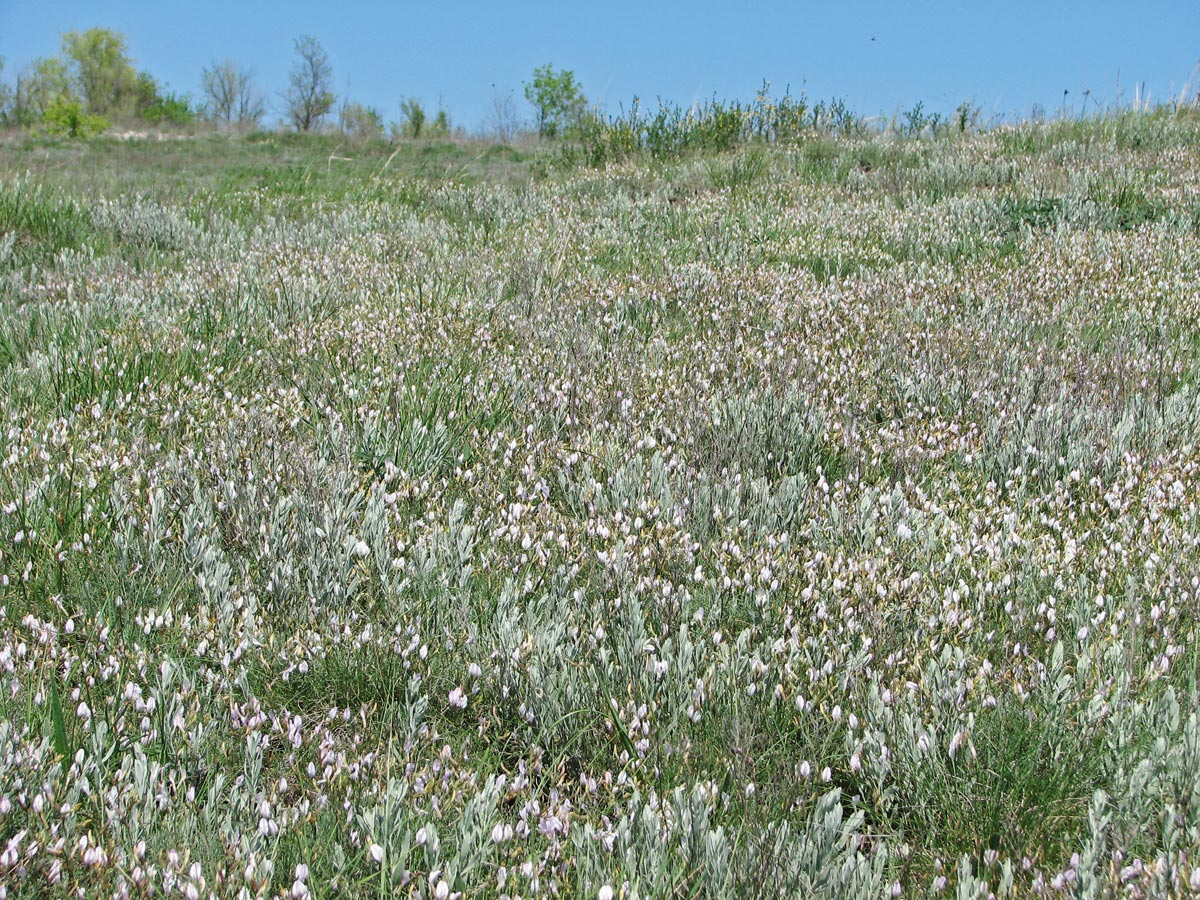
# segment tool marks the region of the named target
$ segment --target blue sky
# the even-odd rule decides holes
[[[58,52],[61,32],[103,25],[125,33],[134,62],[176,91],[198,94],[201,66],[225,56],[252,67],[276,109],[291,63],[293,38],[304,33],[315,35],[331,56],[337,92],[378,108],[388,120],[398,118],[400,99],[415,96],[432,108],[441,100],[455,123],[474,129],[483,122],[494,90],[513,92],[525,114],[522,85],[543,62],[574,70],[589,98],[613,112],[636,95],[652,105],[658,96],[685,104],[710,97],[751,99],[765,77],[779,94],[786,86],[813,99],[843,98],[861,114],[890,116],[921,101],[927,110],[951,110],[964,99],[978,105],[987,117],[1027,115],[1035,102],[1053,114],[1065,101],[1078,111],[1087,90],[1105,105],[1132,99],[1136,83],[1144,83],[1155,100],[1178,94],[1190,78],[1200,90],[1200,10],[1197,0],[1129,2],[841,2],[604,2],[351,2],[231,2],[0,0],[0,51],[9,81],[30,59]]]

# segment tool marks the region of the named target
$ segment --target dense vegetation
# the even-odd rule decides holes
[[[22,137],[0,144],[0,883],[4,895],[576,897],[1183,896],[1200,890],[1200,632],[1200,368],[1200,118],[1163,111],[974,131],[952,127],[881,135],[810,121],[783,142],[652,146],[652,123],[631,114],[624,143],[590,132],[528,154],[480,144],[348,144],[335,137],[266,135],[129,142]]]

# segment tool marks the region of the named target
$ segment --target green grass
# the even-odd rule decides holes
[[[900,823],[901,838],[911,842],[928,865],[935,856],[950,861],[967,854],[978,866],[989,849],[1008,859],[1031,854],[1037,864],[1062,865],[1085,833],[1089,803],[1096,790],[1108,784],[1107,757],[1103,733],[1095,728],[1063,727],[1053,707],[1035,710],[1008,703],[980,714],[970,737],[975,754],[967,747],[937,775],[917,784],[902,782],[892,787],[897,806],[888,819]]]
[[[85,187],[112,195],[137,193],[161,201],[198,201],[202,208],[224,209],[246,192],[261,191],[269,196],[298,199],[291,212],[298,215],[314,198],[345,202],[402,188],[406,179],[469,184],[483,181],[519,184],[529,181],[534,154],[511,148],[465,142],[438,143],[410,142],[394,145],[381,141],[358,143],[334,137],[261,132],[246,137],[207,135],[170,140],[97,138],[86,141],[68,141],[26,136],[0,142],[0,171],[29,172],[35,183],[76,191]]]
[[[73,200],[58,195],[25,177],[6,181],[0,185],[0,234],[12,235],[12,243],[7,260],[0,260],[0,264],[7,262],[8,267],[47,266],[63,250],[78,250],[86,246],[94,252],[104,253],[108,244],[107,235],[95,227],[87,210]]]
[[[1002,228],[1007,232],[1018,232],[1024,228],[1035,230],[1052,228],[1062,219],[1064,204],[1062,198],[1007,198],[1000,202],[998,211],[1002,224]]]

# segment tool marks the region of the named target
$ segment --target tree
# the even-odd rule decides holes
[[[57,57],[49,57],[33,61],[18,77],[12,104],[12,117],[13,123],[24,127],[34,124],[42,119],[46,111],[60,97],[68,100],[75,99],[72,93],[68,71],[64,61]]]
[[[240,66],[232,60],[227,59],[221,62],[214,61],[210,67],[203,68],[201,74],[201,86],[204,99],[203,111],[209,119],[227,126],[256,126],[265,112],[266,98],[255,84],[252,70]]]
[[[332,68],[327,55],[317,40],[309,35],[303,35],[295,40],[295,50],[298,58],[290,73],[290,85],[284,96],[287,116],[296,131],[309,132],[316,128],[334,105],[335,97],[330,88],[332,81]]]
[[[157,80],[147,72],[138,72],[136,76],[132,92],[134,109],[139,117],[146,118],[148,112],[158,106],[161,100],[160,93],[160,87]]]
[[[14,97],[14,93],[11,87],[0,79],[0,124],[8,124],[12,121],[13,115],[13,111],[11,107]],[[0,75],[2,75],[4,58],[0,56]]]
[[[12,89],[0,79],[0,122],[8,122],[8,106],[12,101]],[[4,56],[0,56],[0,77],[4,72]]]
[[[486,114],[485,125],[486,134],[492,139],[501,144],[509,144],[521,129],[522,125],[512,92],[502,93],[493,85],[490,106]]]
[[[90,114],[104,116],[133,111],[138,95],[138,76],[128,57],[124,36],[110,29],[95,28],[82,32],[68,32],[62,37],[63,60],[68,68],[73,86]]]
[[[564,70],[556,72],[549,63],[534,70],[532,82],[526,83],[524,95],[537,111],[538,132],[541,137],[554,137],[567,134],[583,120],[587,109],[587,101],[572,71]]]

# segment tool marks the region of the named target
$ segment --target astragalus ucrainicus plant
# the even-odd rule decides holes
[[[803,136],[792,146],[538,174],[469,156],[446,179],[363,148],[357,160],[233,138],[139,145],[136,168],[105,144],[0,146],[0,398],[0,896],[364,897],[1144,897],[1200,895],[1200,632],[1200,342],[1200,125],[1193,118],[1132,115],[936,138]],[[196,171],[170,188],[151,176],[192,153]]]

